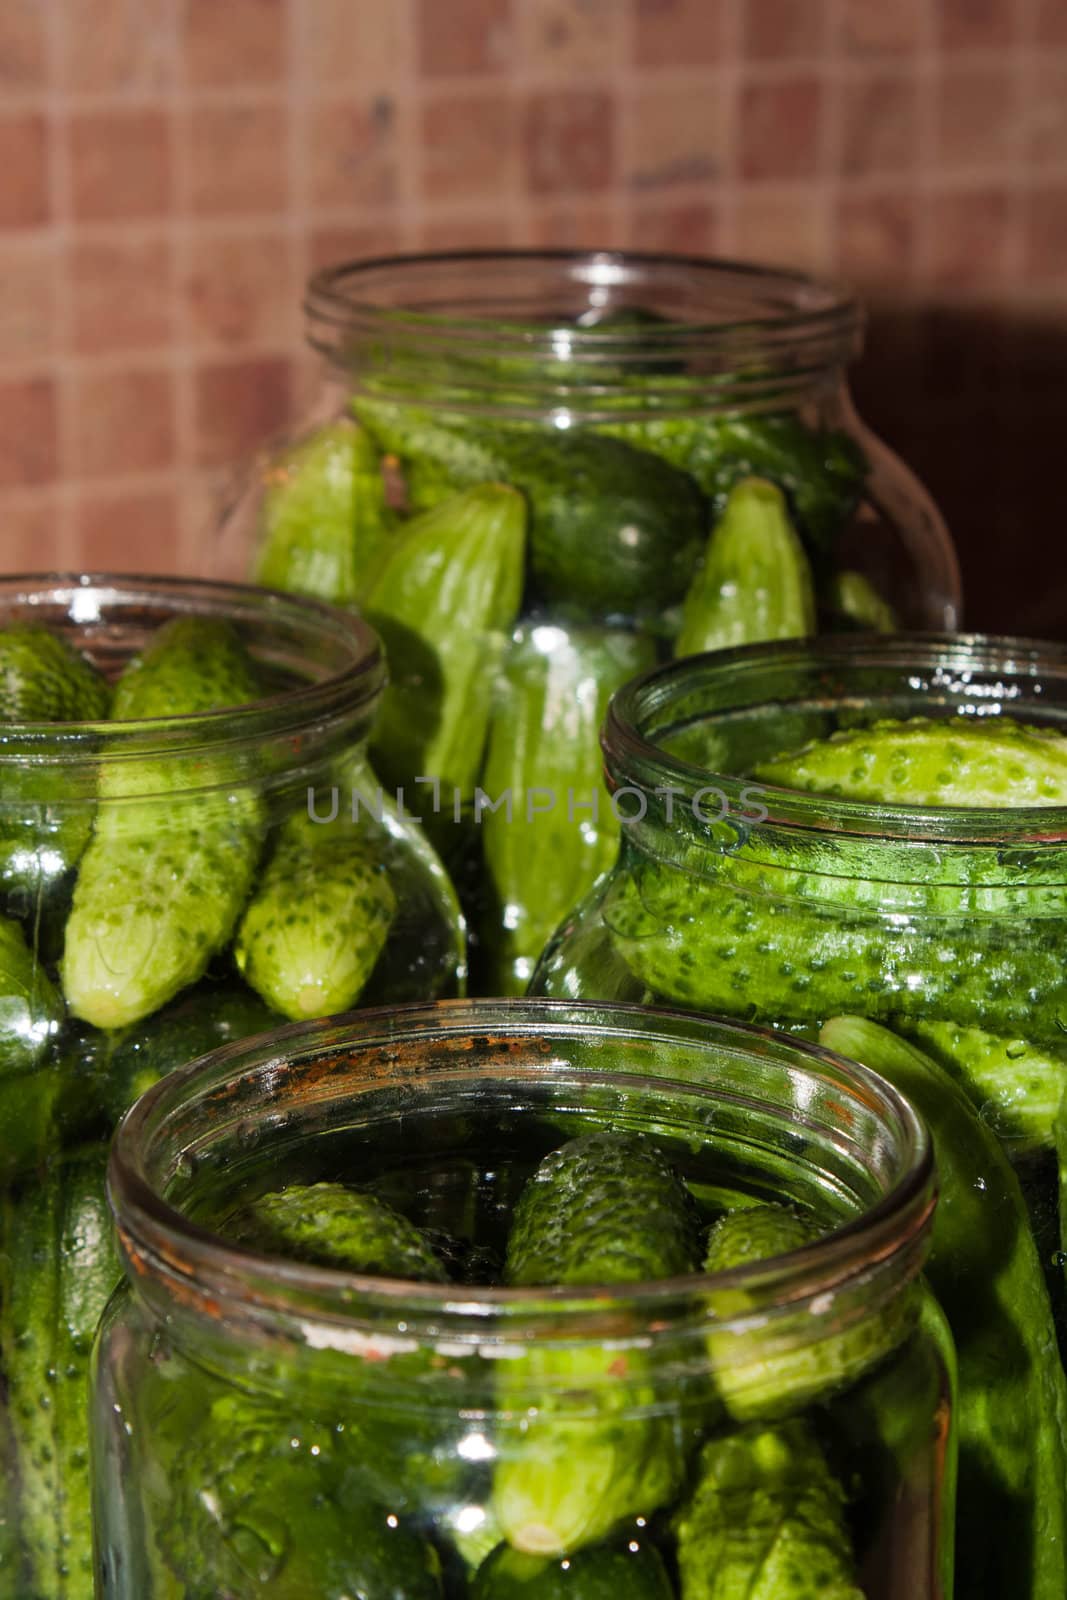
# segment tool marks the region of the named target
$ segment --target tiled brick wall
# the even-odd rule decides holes
[[[876,306],[871,348],[856,380],[864,413],[916,461],[947,509],[964,552],[976,621],[1059,627],[1059,598],[1028,562],[1060,545],[1064,373],[1067,369],[1067,0],[0,0],[0,560],[6,569],[68,564],[176,569],[200,565],[220,484],[246,450],[300,409],[313,385],[313,365],[301,352],[299,289],[309,266],[341,255],[470,244],[625,244],[789,260],[854,279]]]

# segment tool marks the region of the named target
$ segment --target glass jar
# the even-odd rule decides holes
[[[501,1593],[540,1574],[549,1592],[611,1580],[636,1593],[671,1594],[657,1550],[703,1569],[701,1546],[741,1522],[759,1554],[779,1538],[815,1571],[826,1519],[865,1600],[915,1600],[950,1595],[954,1453],[952,1345],[920,1273],[935,1201],[931,1151],[923,1124],[886,1083],[830,1054],[766,1033],[667,1011],[489,1000],[374,1013],[231,1048],[159,1084],[124,1120],[113,1146],[108,1183],[128,1278],[101,1325],[95,1363],[92,1453],[98,1595],[143,1600],[197,1595],[319,1597]],[[241,1202],[287,1183],[353,1178],[421,1225],[488,1249],[535,1163],[569,1137],[605,1126],[654,1139],[710,1213],[758,1198],[790,1201],[818,1215],[826,1232],[810,1247],[720,1273],[621,1286],[501,1289],[470,1278],[446,1285],[360,1276],[255,1254],[213,1231]],[[503,1526],[525,1551],[471,1577],[500,1541]],[[719,1502],[720,1464],[735,1492]]]
[[[889,718],[1008,716],[1028,724],[1067,727],[1067,655],[1059,646],[976,636],[898,636],[756,646],[676,663],[628,684],[613,700],[602,738],[610,784],[627,819],[617,863],[560,929],[544,955],[532,989],[561,997],[662,1000],[813,1034],[827,1017],[849,1012],[892,1025],[933,1048],[932,1026],[979,1030],[1001,1044],[971,1086],[988,1121],[1016,1156],[1051,1146],[1060,1092],[1063,1023],[1067,1018],[1067,813],[1059,808],[972,810],[863,803],[765,785],[747,776],[763,760],[834,732]]]
[[[550,931],[613,856],[618,837],[610,815],[592,816],[593,795],[603,801],[592,736],[610,693],[635,672],[691,643],[682,601],[698,580],[710,523],[720,530],[730,493],[742,478],[768,478],[787,498],[788,559],[752,557],[756,535],[742,530],[744,578],[708,637],[732,642],[855,626],[957,627],[961,587],[952,544],[934,504],[910,472],[855,416],[845,370],[860,348],[861,312],[850,296],[797,274],[717,261],[634,255],[509,252],[403,257],[338,265],[319,272],[307,287],[308,340],[326,358],[328,379],[299,438],[265,452],[226,519],[216,554],[219,571],[366,606],[385,634],[393,678],[416,686],[443,721],[450,720],[448,674],[456,651],[480,650],[479,682],[499,674],[498,704],[456,692],[467,758],[458,800],[467,827],[450,829],[451,792],[436,836],[449,860],[470,858],[471,924],[483,939],[474,981],[489,992],[521,993]],[[528,507],[525,578],[507,602],[485,610],[475,576],[502,590],[473,534],[450,544],[436,586],[447,598],[440,634],[405,613],[399,638],[385,626],[396,592],[381,577],[397,532],[365,468],[352,468],[353,440],[368,437],[384,457],[393,505],[417,512],[488,479],[518,486]],[[435,763],[396,762],[384,738],[376,752],[390,784],[451,775]],[[518,797],[507,824],[494,809],[506,791]]]

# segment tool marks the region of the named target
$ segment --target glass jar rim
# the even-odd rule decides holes
[[[673,793],[692,808],[702,791],[715,790],[732,816],[816,837],[866,836],[893,841],[971,845],[1067,843],[1067,806],[984,809],[922,806],[850,800],[785,787],[700,766],[665,750],[648,727],[685,696],[699,700],[701,687],[721,683],[738,687],[737,708],[760,703],[739,698],[743,686],[767,672],[817,666],[844,677],[850,669],[878,668],[914,670],[918,693],[921,673],[953,675],[962,687],[971,671],[986,670],[1021,683],[1049,673],[1062,677],[1067,690],[1067,648],[1055,642],[977,633],[831,636],[753,644],[689,657],[650,669],[621,687],[609,702],[601,740],[612,784],[649,793]]]
[[[454,371],[479,358],[485,363],[467,383],[498,405],[515,406],[508,393],[520,385],[532,398],[568,397],[584,411],[625,388],[617,375],[620,361],[644,370],[659,409],[692,410],[708,403],[710,395],[779,400],[784,392],[848,362],[859,352],[863,318],[858,302],[847,289],[797,271],[726,259],[621,251],[481,250],[383,256],[338,263],[317,270],[308,281],[304,302],[309,343],[337,366],[357,374],[379,366],[399,383],[407,360],[416,356],[422,370]],[[633,326],[577,321],[580,314],[638,303],[646,309],[670,308],[660,321]],[[523,317],[514,312],[535,296],[556,296],[549,311]],[[664,362],[685,364],[676,389],[662,375]]]
[[[890,1273],[906,1262],[908,1282],[919,1270],[935,1204],[933,1153],[928,1131],[915,1110],[891,1085],[864,1067],[816,1046],[762,1028],[680,1010],[592,1002],[528,999],[442,1001],[354,1013],[345,1018],[282,1027],[275,1033],[227,1045],[167,1075],[126,1113],[112,1141],[107,1188],[121,1243],[137,1283],[160,1270],[170,1276],[179,1300],[213,1306],[234,1301],[288,1314],[298,1305],[301,1324],[350,1320],[362,1309],[404,1320],[429,1315],[455,1337],[474,1328],[479,1341],[490,1317],[504,1322],[508,1336],[522,1338],[522,1328],[602,1312],[614,1301],[661,1316],[672,1301],[742,1289],[764,1308],[785,1303],[794,1314],[876,1272]],[[591,1036],[683,1042],[753,1062],[758,1054],[788,1062],[797,1085],[805,1072],[830,1079],[845,1123],[852,1109],[876,1120],[885,1137],[897,1140],[891,1171],[875,1204],[814,1243],[779,1257],[713,1274],[701,1273],[635,1284],[527,1287],[441,1285],[358,1274],[259,1255],[197,1224],[168,1201],[160,1189],[189,1153],[167,1143],[169,1132],[193,1127],[183,1114],[198,1098],[231,1114],[243,1103],[242,1084],[259,1115],[277,1119],[304,1088],[321,1102],[338,1070],[359,1076],[358,1056],[366,1057],[365,1084],[381,1087],[382,1069],[374,1064],[374,1052],[384,1048],[393,1066],[406,1046],[458,1039],[475,1067],[475,1039],[508,1055],[522,1040]],[[715,1099],[715,1086],[685,1081],[685,1091]],[[620,1073],[586,1073],[586,1083],[613,1081]],[[716,1318],[724,1326],[753,1313]],[[664,1082],[641,1073],[634,1082]]]
[[[271,625],[331,649],[337,666],[318,679],[270,693],[252,701],[216,711],[128,721],[9,722],[0,729],[0,771],[32,759],[35,767],[72,766],[91,760],[95,768],[127,760],[218,752],[343,716],[366,715],[380,695],[385,679],[384,659],[377,635],[364,618],[309,598],[258,586],[187,577],[77,572],[17,574],[0,578],[0,624],[46,622],[48,612],[79,627],[115,621],[114,610],[144,615],[158,612],[157,622],[180,616],[210,616],[267,631]]]

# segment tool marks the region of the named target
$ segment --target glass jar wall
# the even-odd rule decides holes
[[[611,254],[494,253],[398,258],[336,266],[312,278],[306,300],[310,343],[327,358],[328,381],[301,438],[265,455],[226,523],[217,552],[221,571],[365,607],[385,638],[393,682],[372,752],[389,785],[439,780],[432,820],[448,860],[464,860],[478,948],[475,981],[490,992],[521,992],[547,935],[614,854],[618,834],[603,797],[593,733],[612,690],[660,657],[750,641],[855,627],[955,627],[961,602],[955,554],[936,508],[905,466],[858,421],[849,398],[845,369],[858,350],[861,313],[847,294],[796,275],[719,262]],[[486,495],[489,483],[512,486],[520,496]],[[397,519],[434,508],[429,522]]]
[[[52,576],[0,581],[0,1183],[1,1573],[16,1575],[4,1593],[47,1596],[91,1593],[86,1467],[88,1351],[96,1319],[118,1277],[103,1192],[105,1141],[121,1113],[148,1083],[221,1043],[350,1005],[426,999],[463,992],[463,923],[447,875],[417,829],[379,802],[363,753],[384,678],[377,640],[364,622],[318,604],[254,589],[182,580]]]
[[[92,1446],[99,1594],[111,1597],[406,1595],[548,1593],[706,1594],[709,1577],[795,1570],[859,1600],[912,1600],[951,1595],[952,1355],[944,1324],[920,1278],[935,1198],[929,1139],[914,1113],[885,1083],[827,1053],[764,1033],[672,1013],[551,1003],[477,1002],[377,1013],[227,1050],[151,1090],[120,1127],[108,1176],[128,1278],[103,1323],[96,1359]],[[672,1169],[700,1226],[781,1202],[816,1225],[805,1248],[656,1281],[618,1271],[618,1245],[647,1259],[662,1246],[632,1212],[637,1236],[618,1239],[619,1204],[609,1207],[615,1263],[556,1282],[516,1275],[500,1287],[502,1251],[514,1268],[513,1206],[536,1168],[543,1193],[547,1154],[591,1134]],[[328,1264],[329,1234],[318,1226],[290,1255],[245,1242],[235,1218],[325,1190],[402,1214],[423,1271],[378,1278],[352,1266],[386,1247],[343,1235],[349,1271]]]

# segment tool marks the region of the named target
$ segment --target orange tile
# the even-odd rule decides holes
[[[524,66],[535,71],[559,76],[592,73],[599,76],[620,58],[625,10],[616,0],[528,0],[520,10],[520,54]]]
[[[860,56],[898,55],[919,50],[923,37],[925,0],[892,0],[888,3],[879,3],[875,0],[840,0],[842,45],[849,54]]]
[[[841,170],[847,176],[864,176],[898,172],[914,165],[918,154],[918,106],[917,85],[912,77],[878,75],[848,81],[842,89]]]
[[[506,248],[512,243],[512,229],[509,217],[498,213],[490,216],[482,215],[433,219],[426,219],[419,225],[418,240],[420,248],[431,251],[494,249]]]
[[[1067,46],[1067,9],[1062,0],[1036,0],[1036,11],[1034,21],[1035,34],[1040,43]]]
[[[1067,184],[1060,182],[1037,186],[1025,196],[1024,248],[1025,270],[1034,278],[1067,278]]]
[[[4,174],[0,189],[0,227],[33,227],[49,220],[51,208],[48,187],[48,150],[46,122],[43,116],[34,113],[0,117],[0,172]]]
[[[572,192],[591,193],[606,189],[613,179],[616,162],[614,99],[606,90],[561,90],[532,93],[525,108],[523,133],[525,180],[528,191],[538,196]]]
[[[27,239],[13,239],[5,245],[0,273],[4,289],[0,297],[0,361],[40,361],[54,352],[57,340],[56,313],[56,296],[58,269],[55,246],[51,239],[31,236]]]
[[[74,377],[74,475],[80,478],[108,477],[161,469],[173,464],[175,448],[173,376],[165,370],[104,372],[83,372]]]
[[[514,189],[517,142],[517,110],[513,96],[494,93],[487,95],[459,94],[433,99],[423,105],[421,120],[421,190],[424,201],[492,199]]]
[[[699,66],[723,60],[725,54],[723,0],[636,0],[633,35],[635,63],[639,66]]]
[[[157,110],[83,112],[72,115],[69,124],[73,208],[76,219],[91,221],[135,219],[162,216],[169,210],[172,192],[171,126],[167,115]]]
[[[419,68],[426,77],[505,71],[513,62],[515,42],[511,0],[446,0],[417,0],[416,18]]]
[[[313,85],[344,82],[380,88],[394,80],[407,67],[408,30],[405,25],[405,7],[393,0],[373,0],[356,3],[351,0],[302,0],[297,9],[297,23],[300,30],[302,71]]]
[[[730,135],[730,102],[715,86],[693,88],[642,87],[634,96],[630,107],[629,154],[625,175],[629,188],[643,192],[668,190],[678,185],[712,181],[721,175],[727,160]]]
[[[519,243],[528,248],[552,249],[557,248],[590,250],[622,248],[624,243],[621,229],[609,205],[583,204],[564,206],[546,211],[526,212],[519,221]]]
[[[740,162],[742,178],[749,179],[813,177],[818,170],[823,102],[822,86],[815,77],[807,74],[768,83],[751,82],[743,86],[740,107]]]
[[[286,34],[288,9],[285,0],[181,0],[180,39],[188,81],[194,86],[243,85],[277,82],[283,78],[287,64]]]
[[[64,88],[82,92],[101,92],[162,89],[173,82],[174,57],[173,0],[62,0],[62,25],[58,32],[60,82]],[[29,0],[40,11],[45,10],[42,0]]]
[[[946,50],[997,49],[1012,45],[1020,30],[1023,8],[1016,0],[934,0],[936,35]]]
[[[0,9],[0,90],[28,91],[43,87],[47,80],[43,9],[39,0],[5,0]]]
[[[309,240],[310,267],[315,269],[343,262],[396,253],[402,246],[400,231],[394,221],[384,219],[380,224],[352,225],[338,224],[312,228]]]
[[[140,573],[177,573],[181,571],[177,500],[173,490],[116,489],[94,493],[86,490],[79,498],[75,513],[75,544],[77,569],[85,571]]]
[[[81,355],[156,348],[169,341],[172,325],[171,248],[168,238],[125,238],[118,234],[112,239],[96,242],[74,240],[64,267],[71,302],[73,347]]]
[[[1005,277],[1010,223],[1009,197],[1005,190],[996,188],[962,192],[945,192],[929,196],[927,208],[931,242],[930,277],[937,287],[950,290],[990,287],[1001,283]]]
[[[640,251],[662,251],[687,255],[705,255],[715,251],[719,244],[719,219],[714,205],[699,201],[662,206],[640,205],[632,213],[628,231],[628,240],[630,247]]]
[[[310,113],[308,163],[312,204],[321,207],[372,207],[389,204],[397,193],[397,106],[388,95],[356,101],[328,102],[313,106]]]
[[[63,570],[67,560],[59,507],[50,495],[28,501],[21,497],[12,498],[0,494],[0,525],[3,529],[3,537],[0,541],[0,571],[10,575]]]
[[[1025,117],[1025,150],[1028,161],[1038,165],[1061,163],[1067,159],[1067,60],[1054,57],[1036,64],[1028,92]]]
[[[742,52],[751,59],[776,60],[802,57],[812,59],[818,56],[823,45],[825,26],[825,7],[822,0],[745,0],[742,9]]]
[[[730,251],[735,255],[768,264],[799,268],[823,273],[829,264],[831,242],[827,217],[815,191],[784,195],[750,193],[741,195],[737,203],[734,222],[734,241]]]
[[[916,203],[912,194],[900,192],[874,195],[842,196],[837,209],[837,270],[842,277],[859,286],[874,284],[898,285],[908,279],[914,262],[917,226]]]
[[[0,382],[0,488],[43,484],[57,479],[57,411],[55,383],[50,377]]]
[[[938,166],[947,169],[986,166],[1002,161],[1010,161],[1022,151],[1022,120],[1015,79],[1010,67],[998,64],[971,68],[948,68],[939,76],[935,91],[935,149]]]
[[[284,358],[263,358],[232,363],[213,363],[200,366],[195,373],[196,463],[202,466],[221,466],[237,462],[270,437],[279,432],[289,419],[291,380],[289,364]]]
[[[205,216],[243,216],[283,211],[288,199],[288,120],[282,106],[198,106],[187,111],[182,128],[188,153],[190,200],[192,212]]]
[[[296,329],[299,286],[295,277],[292,244],[289,235],[273,230],[259,234],[194,235],[190,242],[184,293],[194,343],[278,348],[292,343]]]

